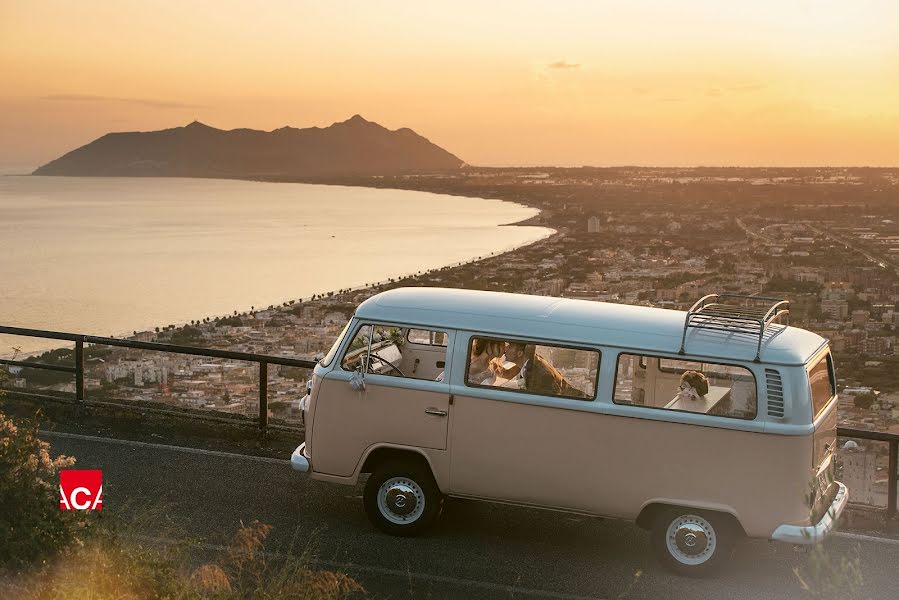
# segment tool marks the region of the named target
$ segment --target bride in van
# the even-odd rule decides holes
[[[473,338],[468,375],[468,381],[472,382],[476,382],[482,385],[494,385],[496,373],[492,367],[492,363],[504,355],[504,346],[503,342],[481,338]]]

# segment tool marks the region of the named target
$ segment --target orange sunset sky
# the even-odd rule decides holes
[[[899,3],[895,0],[822,0],[554,2],[421,2],[184,1],[0,1],[0,165],[36,166],[110,131],[148,130],[184,125],[195,118],[219,128],[327,125],[357,113],[391,128],[408,126],[474,165],[731,165],[899,165]]]

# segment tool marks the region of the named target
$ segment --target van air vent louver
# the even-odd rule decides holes
[[[767,395],[768,405],[767,412],[770,417],[783,418],[785,413],[783,386],[781,376],[776,370],[770,369],[765,369]]]

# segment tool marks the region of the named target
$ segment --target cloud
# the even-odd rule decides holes
[[[579,63],[571,63],[564,60],[558,60],[548,64],[547,66],[549,69],[560,70],[573,70],[580,69],[582,65]]]
[[[721,90],[717,88],[710,88],[705,92],[707,96],[712,97],[719,97],[721,94]]]
[[[172,101],[138,98],[128,98],[104,96],[85,94],[52,94],[40,97],[41,100],[72,102],[108,102],[138,105],[151,108],[164,109],[196,109],[209,108],[209,106]]]

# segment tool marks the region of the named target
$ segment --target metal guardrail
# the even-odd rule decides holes
[[[861,439],[889,443],[888,460],[887,503],[886,512],[887,519],[893,518],[897,513],[897,481],[899,481],[899,434],[884,432],[842,427],[838,427],[837,433],[839,437]]]
[[[267,391],[268,364],[274,364],[312,369],[316,364],[314,360],[294,359],[251,353],[227,351],[161,343],[150,342],[12,327],[0,326],[0,334],[68,341],[75,343],[75,363],[72,367],[0,358],[0,364],[26,368],[43,369],[75,374],[75,402],[85,402],[84,377],[84,344],[104,345],[160,352],[236,360],[257,363],[259,367],[259,411],[258,426],[264,436],[268,426]],[[888,498],[886,512],[888,520],[897,514],[897,481],[899,477],[899,434],[850,428],[838,427],[838,436],[842,437],[884,442],[889,444]]]
[[[112,346],[174,354],[190,355],[243,361],[257,364],[259,369],[259,409],[258,426],[263,436],[268,429],[268,365],[272,364],[312,369],[317,363],[313,360],[295,359],[251,353],[219,350],[154,342],[144,342],[132,340],[13,327],[0,326],[0,334],[75,342],[74,366],[52,365],[34,362],[0,358],[0,364],[33,369],[41,369],[75,374],[75,402],[82,402],[86,399],[84,381],[84,344]]]

